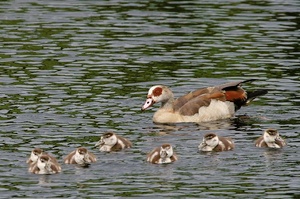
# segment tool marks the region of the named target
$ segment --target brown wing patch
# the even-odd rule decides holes
[[[268,147],[265,141],[264,140],[263,136],[259,137],[255,142],[255,146],[258,147]]]
[[[53,173],[57,173],[61,171],[61,169],[59,165],[57,165],[51,164],[51,168]]]
[[[111,149],[111,151],[119,151],[123,149],[122,147],[123,146],[118,143],[116,143]]]
[[[213,151],[218,152],[219,152],[223,151],[223,147],[219,144],[213,149]]]
[[[209,103],[210,105],[212,99],[216,99],[221,101],[225,101],[225,96],[223,92],[221,91],[216,91],[218,92],[214,92],[205,94],[198,96],[195,98],[186,103],[179,109],[179,113],[183,115],[190,116],[195,114],[198,113],[199,109],[200,108],[204,106],[209,106]]]
[[[202,88],[197,90],[196,90],[176,99],[176,101],[174,103],[174,109],[175,111],[178,110],[185,104],[191,100],[196,97],[204,94],[209,93],[209,89],[207,88]]]
[[[75,164],[76,163],[74,159],[72,157],[75,155],[76,151],[75,149],[74,151],[73,151],[64,158],[64,162],[67,164]],[[55,163],[57,163],[56,161]]]
[[[160,151],[160,147],[158,147],[154,149],[149,153],[148,153],[147,157],[147,161],[152,163],[156,163],[154,164],[158,163],[158,162],[160,158],[159,151]],[[156,152],[157,154],[154,156],[154,155]],[[151,160],[152,157],[152,162]]]
[[[91,152],[88,152],[90,161],[92,162],[96,162],[97,160],[96,156]]]
[[[247,98],[246,92],[241,88],[236,88],[235,90],[231,90],[225,91],[226,100],[229,101],[233,102],[238,101],[245,101]]]
[[[281,142],[280,140],[275,140],[275,144],[276,144],[282,148],[282,147],[286,145],[286,143],[282,138]]]
[[[235,147],[234,143],[232,139],[228,137],[224,138],[226,137],[220,137],[219,135],[219,140],[222,141],[225,147],[224,150],[231,150],[235,148]]]
[[[35,164],[31,170],[32,173],[37,174],[38,174],[40,170],[37,166],[37,164]]]
[[[209,96],[208,94],[208,98],[213,99],[217,99],[223,101],[225,101],[224,94],[225,93],[218,91],[220,92],[215,92],[210,94]]]
[[[177,154],[173,151],[173,154],[170,158],[172,163],[173,162],[178,160],[178,158]]]
[[[125,146],[125,148],[131,148],[132,147],[132,143],[126,138],[116,135],[118,139],[122,141]]]

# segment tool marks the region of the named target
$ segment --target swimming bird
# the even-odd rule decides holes
[[[101,136],[99,141],[95,144],[95,147],[99,147],[99,150],[102,151],[110,152],[113,151],[119,151],[126,148],[130,148],[132,147],[132,143],[127,139],[114,133],[115,132],[108,132],[106,133],[105,133]]]
[[[209,133],[205,135],[204,134],[203,141],[199,144],[198,149],[201,151],[207,152],[210,151],[220,152],[221,151],[226,151],[234,149],[235,146],[233,141],[232,139],[227,137],[223,137],[219,136],[214,133]]]
[[[145,110],[152,106],[153,104],[161,102],[161,106],[155,113],[153,117],[153,122],[158,123],[168,123],[191,122],[204,122],[228,118],[232,117],[238,109],[248,104],[257,97],[266,94],[268,90],[257,90],[252,92],[244,90],[241,86],[244,83],[251,82],[255,79],[240,81],[228,83],[212,87],[203,88],[196,90],[176,99],[174,98],[174,94],[167,86],[161,85],[152,86],[149,90],[146,101],[140,110]]]
[[[64,158],[65,165],[66,164],[78,164],[84,166],[88,165],[93,162],[96,162],[97,160],[95,155],[87,150],[87,149],[83,147],[80,147],[73,151]]]
[[[147,156],[147,161],[154,164],[159,164],[170,163],[178,160],[178,158],[176,154],[173,150],[173,148],[170,144],[166,143],[168,144],[163,144],[163,145],[152,150]]]
[[[266,130],[265,130],[262,136],[259,137],[255,142],[255,146],[258,147],[262,147],[277,148],[281,148],[287,145],[285,140],[280,136],[278,131],[275,129],[270,128]]]
[[[30,156],[27,160],[26,163],[29,164],[35,163],[40,155],[42,155],[42,153],[44,153],[42,149],[38,148],[34,148],[31,152]]]
[[[31,152],[30,156],[27,160],[26,163],[29,164],[29,165],[28,171],[31,172],[31,169],[34,167],[29,166],[31,165],[37,162],[38,158],[43,155],[47,155],[50,159],[51,157],[52,162],[56,163],[57,165],[58,163],[58,162],[56,158],[51,155],[50,155],[43,151],[43,149],[39,148],[34,148]]]
[[[35,174],[55,174],[61,172],[61,166],[56,162],[52,161],[52,158],[48,155],[42,155],[38,157],[37,161],[29,166],[29,171]]]

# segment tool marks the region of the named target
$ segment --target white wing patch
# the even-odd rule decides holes
[[[150,155],[152,156],[148,157],[148,161],[151,162],[152,162],[155,157],[159,155],[158,151],[156,151],[152,154]]]
[[[125,148],[125,144],[123,143],[124,142],[118,139],[118,143],[121,147],[123,150]]]
[[[104,145],[98,150],[101,151],[106,152],[110,151],[112,147],[108,145]]]

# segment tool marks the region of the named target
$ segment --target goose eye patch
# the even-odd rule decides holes
[[[162,88],[161,87],[157,87],[152,91],[154,92],[152,92],[154,96],[160,96],[162,93]]]

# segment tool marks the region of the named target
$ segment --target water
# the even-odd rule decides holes
[[[296,198],[300,195],[299,154],[297,148],[300,144],[299,129],[300,85],[299,14],[300,4],[297,0],[273,1],[158,1],[28,1],[0,1],[0,110],[1,128],[0,189],[2,198],[54,198],[58,197],[79,198],[117,198],[124,197],[157,198]],[[268,94],[254,101],[252,105],[239,110],[235,118],[203,124],[155,125],[151,119],[158,106],[145,112],[140,111],[148,90],[154,84],[164,84],[170,86],[177,97],[197,88],[256,77],[257,81],[244,86],[250,90],[264,88],[269,90]],[[49,176],[31,174],[27,172],[26,160],[33,147],[40,147],[57,157],[62,165],[62,173]],[[216,132],[221,135],[232,137],[236,143],[236,150],[228,152],[207,154],[198,153],[197,146],[206,132]],[[102,133],[110,129],[132,141],[135,147],[118,153],[101,153],[92,147]],[[146,154],[155,147],[166,142],[173,144],[180,159],[172,165],[153,165],[146,163]],[[289,145],[281,150],[270,150],[254,148],[253,142],[268,127],[277,128]],[[95,153],[99,161],[87,169],[61,163],[62,159],[75,148],[83,145]]]

